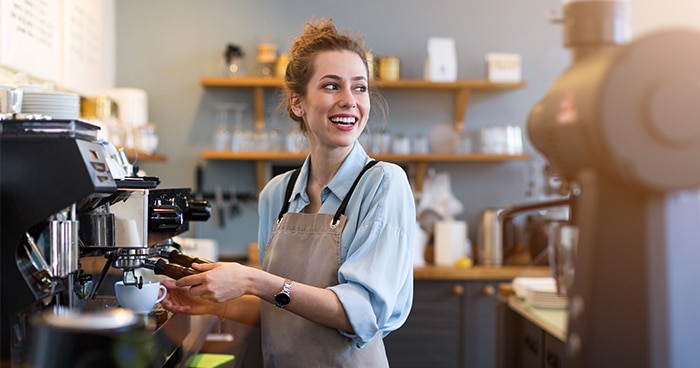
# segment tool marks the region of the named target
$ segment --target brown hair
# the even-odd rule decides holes
[[[290,101],[291,95],[306,96],[308,83],[314,72],[314,58],[319,52],[328,51],[350,51],[356,53],[365,65],[365,69],[368,70],[368,66],[366,54],[367,50],[360,38],[356,38],[346,33],[339,33],[331,19],[323,19],[318,21],[310,21],[305,24],[303,33],[295,40],[290,50],[289,62],[286,69],[282,103],[285,105],[286,112],[291,119],[299,123],[301,131],[305,133],[307,129],[302,118],[293,113]],[[371,97],[376,94],[370,87],[368,79],[368,88]]]

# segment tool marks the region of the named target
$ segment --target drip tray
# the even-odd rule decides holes
[[[155,332],[161,328],[173,315],[172,313],[165,310],[158,302],[148,315],[144,316],[144,324],[146,328]],[[86,313],[97,312],[112,308],[118,308],[119,306],[116,296],[104,296],[98,295],[92,300],[86,303],[81,310]]]

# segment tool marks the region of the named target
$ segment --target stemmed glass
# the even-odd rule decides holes
[[[228,119],[229,111],[231,107],[229,103],[219,103],[215,105],[216,122],[216,126],[213,133],[213,138],[212,145],[214,150],[219,151],[227,150],[230,146],[231,138],[231,132],[229,128]]]
[[[232,110],[234,111],[234,116],[233,129],[231,143],[231,150],[235,152],[249,150],[246,145],[247,141],[245,138],[245,132],[243,126],[243,115],[244,111],[248,108],[248,104],[244,103],[231,103],[230,105]]]

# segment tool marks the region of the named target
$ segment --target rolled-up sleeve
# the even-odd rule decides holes
[[[380,333],[383,337],[400,327],[406,321],[412,305],[413,291],[413,271],[412,250],[416,217],[413,195],[404,171],[395,164],[383,163],[377,166],[378,170],[371,170],[367,172],[368,179],[358,186],[346,211],[348,219],[341,244],[348,244],[346,253],[341,251],[341,264],[339,270],[339,284],[330,288],[335,292],[343,306],[354,330],[353,334],[343,331],[339,332],[351,338],[358,347],[362,347]]]

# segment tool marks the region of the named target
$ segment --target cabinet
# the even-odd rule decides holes
[[[566,345],[561,339],[554,336],[539,326],[515,311],[504,301],[498,301],[498,329],[497,346],[498,368],[567,368],[566,355]]]
[[[372,85],[381,90],[430,91],[444,91],[451,92],[453,96],[455,127],[457,131],[463,130],[465,124],[464,120],[468,105],[470,92],[477,90],[505,90],[525,87],[525,82],[515,83],[494,83],[483,80],[464,80],[452,82],[434,82],[422,80],[408,80],[386,81],[374,80]],[[395,162],[412,164],[416,192],[421,191],[429,162],[499,162],[513,160],[525,160],[529,158],[528,154],[512,155],[490,154],[473,153],[475,154],[414,154],[402,155],[396,154],[376,155],[375,159]],[[254,98],[254,109],[255,129],[259,131],[265,129],[264,114],[265,101],[264,96],[265,89],[280,89],[283,85],[283,80],[279,78],[249,77],[236,78],[218,77],[203,77],[200,81],[201,86],[208,88],[247,88],[252,90]],[[268,152],[246,152],[216,151],[206,150],[201,153],[201,157],[210,160],[240,160],[256,162],[256,172],[257,188],[259,192],[268,180],[268,161],[290,161],[297,162],[306,157],[306,153]]]
[[[490,280],[449,281],[445,280],[419,280],[415,281],[413,307],[408,319],[402,327],[388,335],[384,340],[390,365],[398,367],[473,367],[488,368],[495,367],[496,355],[496,292],[498,281]]]

